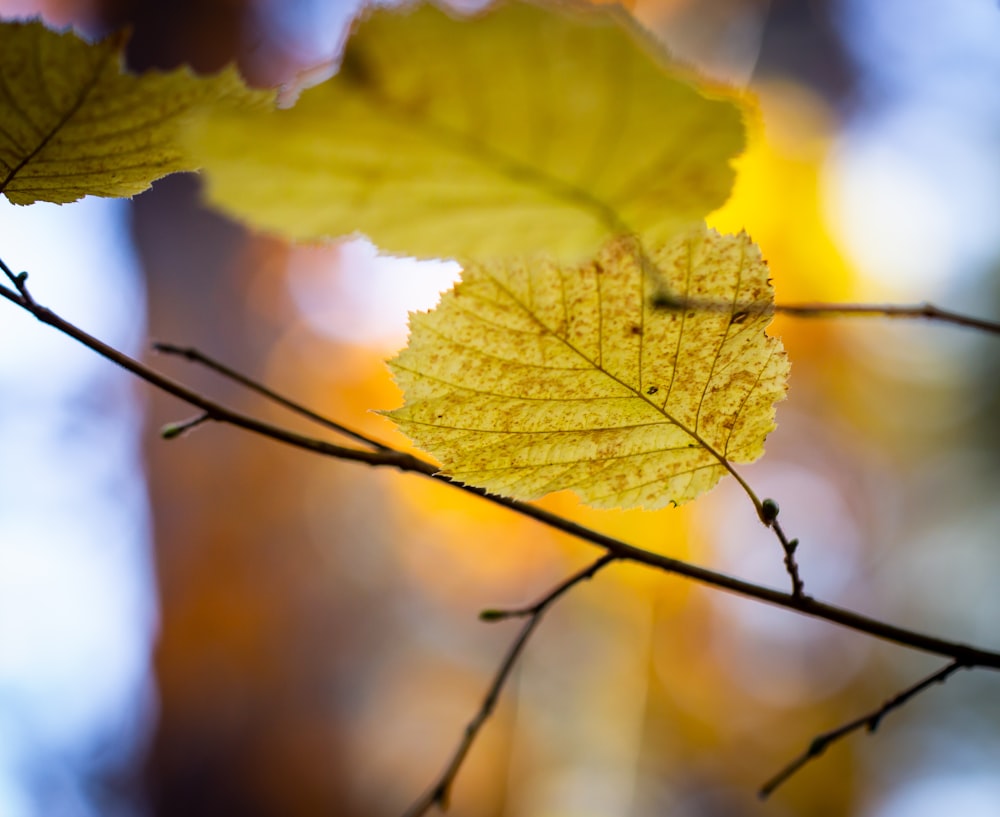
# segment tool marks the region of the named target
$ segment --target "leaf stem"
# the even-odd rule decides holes
[[[781,545],[784,552],[784,563],[792,583],[792,594],[796,597],[804,597],[804,586],[795,557],[795,553],[799,544],[798,539],[789,540],[778,521],[779,505],[772,499],[766,499],[761,503],[759,513],[762,523],[773,530]]]

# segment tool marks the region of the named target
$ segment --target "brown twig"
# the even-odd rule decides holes
[[[760,798],[765,799],[810,761],[822,755],[830,745],[842,739],[853,732],[864,728],[870,733],[874,733],[885,716],[892,711],[899,708],[911,699],[935,684],[944,683],[954,672],[968,666],[959,661],[954,661],[889,699],[877,709],[835,729],[815,737],[804,752],[763,785],[757,794]]]
[[[576,585],[591,578],[617,557],[607,553],[587,567],[566,579],[531,606],[509,611],[489,610],[479,616],[485,621],[497,621],[512,617],[527,617],[526,621],[509,647],[477,712],[465,727],[462,737],[447,765],[432,785],[405,812],[404,817],[420,817],[436,806],[446,811],[451,789],[458,772],[479,732],[494,710],[505,683],[534,630],[538,626],[546,611],[554,602]]]
[[[305,436],[258,420],[227,408],[171,379],[99,340],[35,301],[28,290],[26,273],[15,274],[0,260],[0,268],[17,289],[0,286],[0,295],[29,312],[37,319],[76,340],[107,359],[163,391],[202,411],[208,420],[228,424],[300,448],[328,456],[376,465],[394,466],[431,475],[438,471],[433,465],[396,450],[367,451],[337,445]]]
[[[731,312],[758,314],[769,312],[802,318],[867,317],[884,317],[898,319],[923,319],[982,331],[993,334],[1000,334],[1000,322],[975,317],[940,308],[930,303],[908,304],[815,303],[782,303],[774,304],[765,302],[736,304],[714,300],[682,298],[668,293],[661,293],[653,298],[653,305],[661,309]]]
[[[320,425],[350,438],[375,450],[388,451],[391,447],[366,435],[349,428],[298,403],[292,401],[271,389],[192,347],[183,347],[168,343],[154,342],[151,347],[159,353],[176,356],[201,365],[286,408]]]
[[[803,303],[799,304],[779,304],[775,306],[776,313],[797,317],[884,317],[900,319],[924,319],[978,330],[994,334],[1000,334],[1000,322],[978,318],[942,309],[930,303],[906,305],[880,304],[838,304]]]
[[[280,394],[236,371],[214,358],[192,347],[184,347],[158,342],[153,344],[154,350],[177,356],[206,367],[210,370],[240,384],[291,411],[322,426],[347,435],[377,450],[390,451],[391,447],[369,436],[361,434]],[[761,501],[751,487],[727,460],[720,458],[726,468],[738,482],[753,504],[758,517],[765,526],[772,529],[783,549],[785,566],[791,580],[793,595],[803,596],[804,587],[794,555],[798,542],[797,538],[789,541],[777,521],[777,502],[769,499]]]

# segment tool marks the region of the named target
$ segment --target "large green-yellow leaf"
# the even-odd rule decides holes
[[[428,257],[493,258],[541,250],[574,262],[590,256],[611,235],[635,233],[656,244],[700,219],[727,199],[733,178],[730,160],[742,149],[744,138],[740,107],[730,98],[704,96],[621,8],[506,2],[474,17],[459,18],[430,4],[368,11],[348,41],[340,73],[304,93],[292,109],[270,112],[214,113],[191,131],[192,145],[204,160],[210,201],[252,224],[300,240],[363,232],[388,252]]]
[[[233,68],[211,77],[198,78],[185,68],[169,73],[151,72],[140,77],[122,73],[123,36],[117,35],[92,45],[71,33],[55,33],[38,22],[0,22],[0,192],[17,205],[41,201],[68,203],[87,195],[118,197],[142,192],[155,179],[172,172],[195,169],[198,164],[178,140],[180,124],[196,107],[212,104],[267,105],[274,93],[248,91]]]
[[[389,364],[407,399],[403,407],[387,413],[418,446],[434,455],[451,478],[508,496],[531,500],[553,491],[571,488],[594,507],[660,507],[689,500],[713,486],[726,471],[723,462],[749,462],[762,454],[764,438],[774,426],[774,403],[785,395],[788,362],[779,340],[764,333],[772,315],[773,294],[759,250],[746,235],[725,236],[700,228],[657,249],[647,249],[657,269],[639,261],[633,239],[615,239],[582,268],[536,262],[471,265],[433,312],[411,314],[409,345]],[[684,310],[656,307],[654,297],[666,291],[673,297],[708,307]]]

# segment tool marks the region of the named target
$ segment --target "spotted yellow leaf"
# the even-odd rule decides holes
[[[411,314],[409,345],[389,364],[405,395],[405,406],[387,413],[418,446],[433,455],[452,479],[520,499],[532,499],[568,488],[595,507],[655,507],[683,503],[714,486],[731,463],[750,462],[762,454],[764,439],[774,425],[774,403],[785,396],[788,362],[779,340],[764,333],[772,317],[773,294],[759,250],[746,235],[725,236],[700,228],[641,254],[632,239],[613,239],[590,263],[573,267],[551,262],[472,264],[434,311]],[[666,308],[656,302],[665,293],[689,309]]]
[[[248,91],[233,68],[210,77],[198,78],[186,69],[133,76],[122,71],[123,35],[116,35],[92,45],[70,32],[56,33],[37,22],[0,24],[0,192],[17,205],[42,201],[68,203],[87,195],[122,197],[142,192],[155,179],[173,172],[196,169],[198,163],[178,140],[179,126],[192,111],[203,105],[268,105],[274,92]]]
[[[488,259],[541,250],[573,262],[591,256],[610,236],[630,233],[658,243],[700,219],[727,199],[734,175],[729,163],[745,144],[741,108],[733,96],[713,96],[696,85],[690,73],[677,67],[623,9],[560,3],[504,2],[473,16],[460,17],[429,3],[367,10],[349,38],[339,74],[303,93],[291,110],[209,114],[190,130],[191,145],[204,159],[209,200],[248,223],[301,241],[363,232],[387,252],[419,256]]]

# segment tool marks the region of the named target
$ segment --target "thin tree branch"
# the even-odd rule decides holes
[[[817,736],[810,743],[807,749],[761,787],[757,795],[762,799],[766,799],[779,787],[809,762],[823,754],[830,745],[863,728],[870,733],[874,733],[885,716],[892,711],[901,707],[911,699],[935,684],[943,683],[958,670],[969,666],[956,660],[899,693],[884,703],[877,709],[837,728]]]
[[[385,453],[396,455],[382,463],[374,457],[364,459],[352,458],[370,465],[386,465],[427,476],[453,488],[469,493],[539,522],[549,527],[599,547],[619,559],[642,564],[722,590],[833,623],[879,639],[931,654],[954,658],[968,665],[1000,670],[1000,652],[993,652],[938,638],[889,624],[837,606],[821,602],[809,596],[784,593],[713,570],[640,548],[577,523],[535,505],[488,492],[480,488],[453,481],[430,463],[391,448]],[[330,456],[339,457],[337,453],[315,450]]]
[[[462,738],[445,768],[434,783],[405,812],[404,817],[420,817],[436,806],[446,811],[452,786],[463,762],[483,725],[493,712],[503,688],[517,660],[523,651],[530,637],[549,607],[558,599],[576,585],[591,578],[602,569],[616,559],[614,555],[606,554],[559,584],[531,606],[514,611],[484,611],[480,618],[487,621],[496,621],[515,616],[528,618],[511,644],[495,674],[492,682],[478,711],[465,727]]]
[[[290,410],[320,425],[350,438],[375,450],[388,451],[391,447],[364,434],[360,433],[287,398],[217,360],[206,355],[192,347],[183,347],[168,343],[154,342],[151,347],[159,353],[176,356],[201,365]]]
[[[177,356],[203,366],[304,417],[322,426],[347,435],[377,450],[390,451],[391,447],[369,436],[361,434],[274,391],[195,348],[157,342],[153,344],[154,351]],[[777,503],[771,499],[761,501],[739,473],[726,460],[725,465],[750,499],[762,524],[773,530],[784,552],[784,563],[791,580],[793,596],[804,595],[804,587],[794,555],[798,542],[797,538],[789,541],[777,521]],[[454,486],[466,488],[458,483],[450,483]]]
[[[819,303],[782,303],[774,304],[766,302],[734,304],[727,302],[699,299],[681,298],[666,292],[653,297],[653,306],[664,309],[733,312],[748,315],[771,312],[801,318],[876,317],[883,317],[899,319],[923,319],[977,330],[993,334],[1000,334],[1000,322],[971,316],[941,308],[929,303],[907,304]]]
[[[36,302],[26,288],[27,273],[15,274],[0,260],[0,268],[15,285],[16,291],[0,285],[0,295],[29,312],[40,321],[71,337],[107,359],[163,391],[199,409],[212,421],[229,424],[315,453],[369,464],[401,467],[407,470],[433,474],[438,470],[432,465],[397,450],[366,451],[333,444],[305,436],[258,420],[227,408],[171,379],[99,340]]]
[[[911,305],[877,304],[826,304],[820,303],[778,304],[774,307],[776,312],[794,317],[884,317],[900,319],[924,319],[982,331],[994,334],[1000,334],[1000,322],[992,321],[942,309],[927,302]]]
[[[0,285],[0,295],[44,322],[163,391],[205,412],[214,421],[232,425],[291,446],[326,456],[417,473],[479,497],[598,547],[619,559],[641,564],[735,594],[833,623],[869,636],[931,654],[953,659],[967,666],[1000,669],[1000,653],[948,640],[900,627],[806,596],[796,596],[638,547],[584,526],[534,505],[492,494],[478,488],[454,482],[431,463],[399,450],[366,451],[337,445],[301,435],[236,412],[210,400],[104,343],[18,292]],[[20,277],[12,274],[0,263],[12,280]]]
[[[804,597],[804,585],[795,556],[799,543],[797,537],[789,540],[776,519],[771,524],[781,544],[785,554],[784,563],[792,584],[792,595],[798,597]]]

